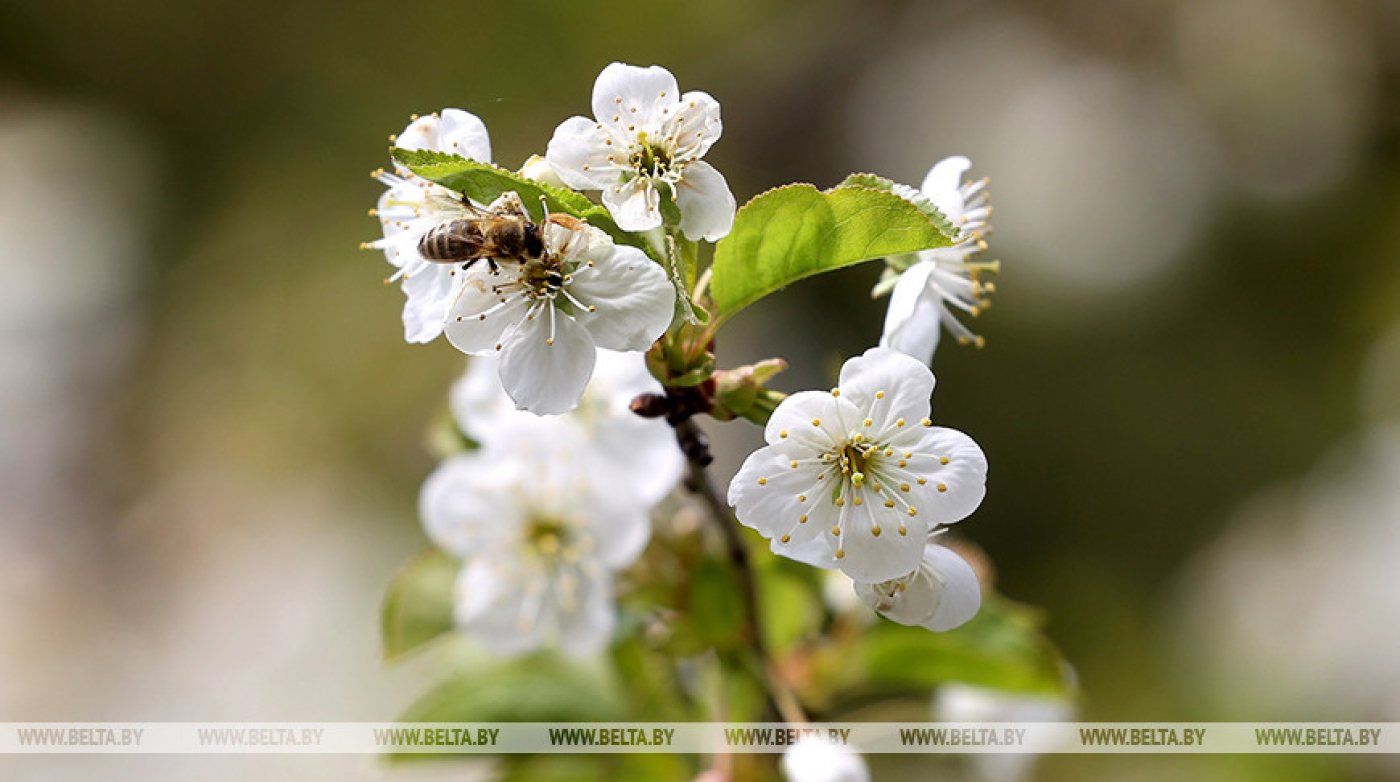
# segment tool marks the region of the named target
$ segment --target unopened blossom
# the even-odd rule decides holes
[[[871,773],[859,754],[847,745],[829,743],[820,739],[804,738],[784,752],[781,762],[782,771],[787,782],[871,782]]]
[[[673,199],[680,212],[680,227],[687,239],[716,241],[730,232],[737,205],[723,174],[701,159],[722,133],[719,103],[706,93],[695,91],[682,94],[672,73],[658,66],[644,68],[613,62],[602,71],[593,87],[592,104],[595,120],[576,115],[558,126],[547,148],[547,160],[563,181],[577,190],[601,190],[601,199],[623,231],[645,231],[663,225],[661,198]]]
[[[938,525],[955,523],[974,511],[984,496],[987,464],[981,449],[964,433],[932,425],[929,416],[934,377],[925,364],[893,349],[873,348],[843,365],[837,387],[828,392],[806,391],[790,395],[776,409],[765,429],[766,446],[749,456],[731,482],[728,498],[739,520],[770,539],[773,552],[821,567],[837,567],[856,581],[873,584],[910,575],[920,566],[929,532]]]
[[[672,490],[679,479],[685,462],[671,427],[664,420],[643,418],[630,411],[630,402],[641,393],[662,393],[662,385],[647,372],[643,354],[599,350],[594,373],[577,408],[565,415],[543,417],[517,410],[501,385],[496,359],[488,355],[471,358],[466,373],[453,385],[450,397],[452,414],[463,432],[487,448],[503,441],[527,437],[548,442],[566,441],[589,453],[585,460],[601,483],[631,494],[642,504],[656,503]]]
[[[964,624],[975,616],[981,605],[981,590],[976,574],[970,565],[953,551],[933,542],[925,544],[923,559],[914,571],[902,577],[871,584],[856,582],[853,589],[863,602],[887,618],[900,624],[920,626],[936,631],[948,630]]]
[[[636,561],[650,536],[647,507],[599,482],[576,449],[558,443],[525,440],[503,443],[445,461],[425,482],[420,497],[420,512],[425,530],[438,546],[464,561],[455,589],[455,622],[482,646],[502,654],[521,654],[544,645],[557,645],[574,654],[586,654],[601,649],[609,640],[617,617],[612,588],[616,573]]]
[[[517,408],[539,414],[559,414],[577,407],[592,375],[598,347],[623,351],[645,351],[668,328],[674,312],[675,292],[664,270],[635,247],[614,244],[608,235],[577,220],[572,227],[550,221],[543,225],[544,256],[539,260],[496,264],[478,263],[456,273],[464,279],[447,315],[446,334],[453,346],[470,355],[496,355],[500,382]]]
[[[364,246],[383,250],[389,262],[397,268],[390,281],[401,281],[407,298],[403,313],[406,340],[413,343],[431,342],[441,334],[448,310],[460,281],[453,276],[451,266],[425,260],[418,252],[419,241],[432,227],[461,216],[460,195],[414,175],[405,169],[398,169],[393,173],[378,170],[374,176],[387,187],[373,212],[381,221],[384,237]],[[475,115],[458,109],[445,109],[439,113],[415,118],[393,139],[397,147],[409,150],[427,150],[456,154],[482,162],[491,162],[490,139],[484,125]]]
[[[965,183],[960,180],[972,163],[966,157],[954,156],[935,164],[926,177],[919,192],[901,186],[894,191],[910,200],[926,199],[939,209],[959,231],[957,243],[949,247],[926,250],[909,257],[895,259],[885,279],[876,289],[877,294],[893,287],[880,344],[899,350],[929,363],[938,345],[942,329],[947,329],[962,343],[983,344],[983,339],[958,320],[954,311],[959,310],[976,317],[989,303],[985,297],[994,290],[994,286],[981,280],[983,272],[996,271],[999,264],[973,261],[972,257],[986,247],[983,237],[989,230],[988,221],[992,211],[986,190],[987,179]]]

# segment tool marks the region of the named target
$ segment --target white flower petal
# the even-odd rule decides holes
[[[847,435],[850,424],[861,421],[862,414],[846,400],[833,397],[829,392],[804,391],[792,394],[782,401],[774,411],[765,427],[765,440],[772,445],[787,441],[798,443],[811,450],[813,456],[831,449]]]
[[[569,654],[576,656],[590,655],[603,649],[610,640],[616,623],[616,608],[612,594],[611,578],[604,572],[592,576],[582,575],[573,591],[571,610],[561,610],[559,614],[558,638],[560,647]]]
[[[547,163],[564,183],[573,188],[588,190],[610,188],[620,181],[623,170],[619,164],[609,160],[609,156],[625,157],[626,152],[608,144],[611,135],[596,123],[586,118],[577,116],[566,120],[557,127],[547,147],[546,156]]]
[[[831,548],[823,538],[819,537],[810,540],[784,545],[778,540],[773,540],[770,545],[770,550],[775,554],[819,568],[836,570],[837,562]]]
[[[936,611],[930,618],[920,624],[930,630],[941,631],[952,629],[961,625],[975,617],[981,605],[981,589],[975,572],[972,567],[952,550],[937,544],[929,544],[925,551],[924,567],[933,573],[942,583],[942,594]]]
[[[523,513],[509,495],[493,490],[494,486],[499,485],[509,467],[474,454],[451,457],[442,463],[425,481],[419,495],[419,512],[424,530],[437,546],[459,557],[475,552],[489,540],[499,536],[502,520],[509,524]]]
[[[448,312],[445,331],[450,342],[459,350],[468,354],[494,353],[501,346],[504,335],[524,318],[529,305],[524,297],[518,296],[504,300],[490,289],[498,278],[474,269],[464,282]]]
[[[622,230],[635,232],[646,231],[662,225],[662,217],[659,208],[659,197],[658,192],[649,178],[638,176],[626,182],[612,184],[601,189],[601,199],[612,215],[616,223]]]
[[[680,95],[676,80],[670,72],[660,66],[640,67],[614,62],[604,68],[595,81],[592,98],[592,109],[598,122],[624,129],[630,125],[638,130],[653,132],[657,125],[659,108],[675,103]]]
[[[837,567],[857,582],[874,583],[901,577],[914,571],[921,559],[922,543],[927,537],[929,527],[927,517],[921,513],[910,517],[899,509],[886,509],[872,492],[865,492],[863,504],[857,507],[848,497],[839,538],[827,531],[826,538],[834,550],[839,548],[844,555],[837,559]],[[898,533],[901,524],[907,530],[903,536]],[[877,526],[881,529],[878,537],[872,530]]]
[[[483,122],[475,115],[459,109],[449,108],[442,111],[437,127],[437,151],[456,154],[480,162],[489,163],[492,159],[489,135]]]
[[[519,172],[522,177],[538,182],[562,189],[569,189],[568,184],[559,177],[558,173],[545,157],[538,155],[532,155],[525,163]]]
[[[675,156],[684,160],[692,160],[703,156],[722,134],[722,124],[719,103],[709,94],[699,91],[693,91],[685,94],[673,110],[668,110],[668,121],[664,123],[664,135],[674,139],[676,145]]]
[[[781,544],[784,535],[789,536],[788,544],[800,544],[821,534],[824,520],[821,513],[830,503],[830,483],[819,482],[817,472],[811,467],[791,468],[794,453],[780,445],[761,448],[749,456],[736,474],[729,487],[728,500],[739,522],[756,530],[765,537]]]
[[[528,595],[514,579],[504,571],[505,565],[500,561],[487,558],[476,558],[465,562],[454,589],[456,622],[470,638],[492,652],[505,655],[518,655],[542,645],[551,629],[556,625],[552,602],[541,595]],[[520,582],[529,582],[529,578],[520,578]]]
[[[850,359],[842,367],[838,384],[843,398],[863,411],[875,422],[873,427],[877,432],[894,428],[897,420],[903,417],[909,426],[929,416],[930,400],[935,384],[934,376],[925,364],[901,352],[887,348],[870,348],[861,356]]]
[[[878,584],[853,583],[854,591],[865,604],[890,620],[905,625],[919,625],[933,617],[942,598],[942,585],[927,568],[921,565],[913,573],[904,578]]]
[[[523,319],[516,328],[502,338],[504,346],[499,357],[500,380],[507,393],[519,408],[541,415],[563,413],[576,407],[586,388],[596,360],[596,349],[588,332],[572,318],[557,311],[551,304],[538,308],[533,320]]]
[[[567,291],[585,305],[594,307],[593,311],[579,312],[578,317],[599,346],[614,350],[640,351],[648,349],[666,330],[674,316],[675,290],[664,270],[639,249],[624,245],[608,245],[591,254],[593,267],[581,267],[575,271]]]
[[[681,215],[680,226],[687,239],[694,241],[702,239],[713,242],[727,235],[732,227],[736,212],[736,202],[723,175],[711,165],[703,161],[696,161],[685,166],[682,179],[676,184],[676,196]]]
[[[442,332],[462,277],[453,275],[453,266],[438,264],[428,264],[404,278],[402,287],[407,297],[403,313],[406,340],[411,343],[425,343],[436,339]]]
[[[942,427],[922,428],[922,437],[917,444],[909,447],[915,455],[908,460],[910,471],[927,480],[926,484],[915,488],[920,490],[920,514],[926,514],[931,523],[950,524],[962,520],[975,511],[985,497],[988,463],[982,450],[969,436],[956,430]]]
[[[951,221],[956,225],[962,221],[965,209],[963,196],[960,189],[962,176],[971,166],[971,161],[963,156],[951,156],[935,164],[927,174],[921,186],[922,193]]]
[[[929,288],[929,277],[937,268],[934,262],[921,262],[906,270],[897,281],[888,305],[880,346],[895,349],[930,365],[940,340],[942,315],[941,297]]]
[[[784,776],[788,782],[871,782],[871,774],[860,755],[847,746],[808,739],[803,739],[783,753],[781,764]]]

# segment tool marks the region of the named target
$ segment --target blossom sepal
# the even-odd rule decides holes
[[[787,362],[780,358],[773,358],[753,364],[715,372],[715,408],[711,413],[712,417],[722,421],[740,417],[760,425],[765,425],[778,405],[787,395],[764,387],[767,381],[787,368]]]

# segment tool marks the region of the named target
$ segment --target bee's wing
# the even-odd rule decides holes
[[[433,212],[442,215],[445,219],[478,218],[484,215],[483,211],[464,197],[449,191],[443,192],[429,192],[426,197],[426,203]]]

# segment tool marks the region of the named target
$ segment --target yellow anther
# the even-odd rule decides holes
[[[881,391],[877,391],[876,396],[875,394],[876,399],[883,399],[885,395],[885,393],[882,389]]]
[[[839,388],[834,388],[830,390],[833,397],[840,397],[840,392]]]
[[[886,448],[883,452],[883,456],[889,457],[893,456],[894,452],[892,448]]]
[[[835,536],[840,536],[840,528],[834,525],[831,529],[831,534]]]
[[[782,543],[786,543],[790,542],[790,534],[784,534],[780,539]]]
[[[789,432],[786,430],[782,430],[778,433],[781,439],[785,439],[789,437]]]
[[[924,485],[927,483],[927,479],[923,478],[918,478],[916,482],[920,485]]]
[[[761,477],[757,479],[757,481],[758,485],[763,486],[767,484],[767,482],[766,478]]]
[[[802,515],[799,519],[799,524],[806,524],[809,518],[807,515]]]
[[[871,532],[874,537],[879,537],[882,533],[882,527],[876,525],[871,528]]]
[[[853,499],[853,506],[859,506],[863,505],[863,498],[859,496],[855,496]]]
[[[885,508],[895,508],[895,502],[891,499],[886,499],[883,504]]]
[[[863,426],[868,427],[872,426],[874,420],[870,418],[865,418],[863,422]]]
[[[940,493],[945,492],[949,489],[945,484],[939,483],[936,487]]]
[[[907,536],[907,528],[902,524],[898,529],[899,535],[903,536]]]
[[[797,460],[793,460],[791,461],[790,462],[790,468],[794,469],[798,468],[799,464]]]
[[[805,494],[802,494],[798,495],[798,502],[805,502],[807,498]]]
[[[838,559],[843,559],[845,555],[844,549],[838,548],[835,552],[835,557]]]
[[[839,507],[844,507],[845,501],[843,497],[838,497],[835,501],[835,505]]]
[[[903,492],[908,492],[912,489],[908,483],[901,483],[899,488]]]
[[[945,457],[939,457],[940,465],[948,465],[950,461],[949,457],[943,456]]]
[[[912,506],[908,508],[907,512],[909,516],[913,517],[917,515],[917,508]]]
[[[818,418],[813,418],[811,421],[811,425],[818,428],[821,424],[821,420]]]
[[[902,459],[897,462],[897,466],[901,468],[903,468],[907,466],[907,461]]]
[[[928,427],[932,426],[932,421],[928,418],[924,418],[920,422],[922,426]]]
[[[905,424],[905,419],[903,418],[899,418],[896,422],[896,427],[903,427]]]

